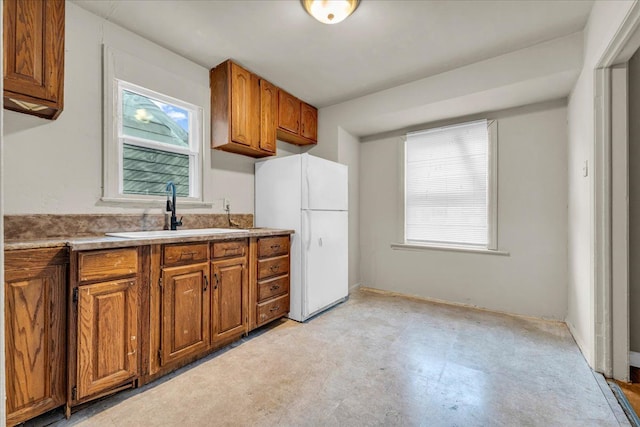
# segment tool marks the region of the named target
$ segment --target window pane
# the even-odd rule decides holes
[[[145,139],[176,146],[189,148],[189,112],[185,109],[122,89],[122,131],[124,135]]]
[[[406,237],[407,241],[421,241],[486,246],[488,241],[488,140],[487,123],[483,121],[443,128],[407,136],[406,151]]]
[[[127,144],[123,144],[123,194],[165,195],[167,181],[173,181],[176,186],[177,196],[190,196],[189,182],[189,155],[178,154],[155,149],[145,148]]]

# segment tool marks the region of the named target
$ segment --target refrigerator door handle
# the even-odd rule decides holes
[[[311,246],[312,238],[311,234],[312,232],[311,220],[311,216],[310,212],[307,210],[305,211],[306,219],[306,232],[305,234],[307,238],[306,245],[306,246],[308,250]]]

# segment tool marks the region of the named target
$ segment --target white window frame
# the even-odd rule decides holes
[[[402,204],[401,208],[403,213],[402,231],[402,244],[391,244],[392,248],[397,249],[445,249],[457,251],[486,252],[502,254],[507,254],[498,250],[498,226],[497,222],[498,212],[498,171],[497,124],[497,120],[486,120],[488,133],[487,178],[487,233],[487,246],[467,244],[450,244],[439,242],[422,242],[408,241],[406,237],[406,179],[407,151],[406,146],[407,142],[405,137],[402,146],[403,153],[402,158]],[[431,128],[423,131],[442,129],[467,125],[474,122],[465,122],[451,125]]]
[[[211,207],[211,203],[204,201],[203,180],[205,164],[205,135],[204,108],[199,106],[118,78],[114,59],[120,52],[105,46],[104,53],[104,93],[103,180],[102,203],[135,208],[140,207],[165,207],[166,197],[161,195],[123,194],[123,143],[171,152],[190,155],[190,193],[189,197],[177,196],[183,208]],[[121,94],[123,89],[183,108],[192,114],[189,132],[189,148],[175,147],[158,142],[124,135],[122,131],[122,101]],[[148,72],[155,71],[157,87],[158,76],[163,72],[149,65]]]

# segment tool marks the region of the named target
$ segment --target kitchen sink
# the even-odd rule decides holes
[[[249,231],[245,229],[208,228],[206,229],[193,229],[171,230],[142,231],[134,232],[118,232],[104,233],[108,236],[132,239],[159,238],[191,236],[199,236],[234,233],[241,233]]]

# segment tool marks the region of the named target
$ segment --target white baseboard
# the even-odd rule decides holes
[[[640,352],[636,352],[630,351],[629,354],[629,363],[631,366],[640,368]]]
[[[593,369],[594,363],[592,359],[592,354],[589,349],[584,343],[581,335],[577,331],[574,325],[569,321],[565,319],[565,324],[566,324],[573,338],[586,361],[589,366]]]

